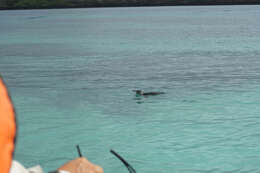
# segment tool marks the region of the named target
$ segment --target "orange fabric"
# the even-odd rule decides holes
[[[15,114],[14,109],[9,96],[6,88],[1,78],[0,79],[0,173],[9,173],[9,170],[11,165],[12,157],[14,149],[14,144],[16,132]]]

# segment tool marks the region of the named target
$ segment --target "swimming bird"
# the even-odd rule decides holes
[[[138,97],[139,96],[153,96],[162,94],[166,94],[163,92],[144,92],[141,90],[134,90],[132,91],[136,92],[136,96]]]

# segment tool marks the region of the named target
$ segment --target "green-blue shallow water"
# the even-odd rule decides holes
[[[103,167],[106,173],[123,173],[127,171],[120,161],[110,154],[108,150],[113,149],[119,153],[141,173],[249,173],[260,173],[260,22],[260,6],[199,6],[191,7],[108,8],[88,9],[35,10],[21,11],[0,11],[0,72],[8,86],[16,109],[18,121],[18,139],[14,158],[28,167],[39,163],[46,172],[54,169],[77,156],[75,145],[80,144],[84,156]],[[167,94],[145,98],[136,98],[133,89],[142,89],[146,91],[163,91]]]

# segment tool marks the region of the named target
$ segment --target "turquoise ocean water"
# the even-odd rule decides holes
[[[139,173],[260,173],[260,21],[260,6],[204,6],[190,7],[162,7],[75,9],[13,11],[0,11],[0,72],[9,88],[16,109],[18,122],[18,136],[15,154],[15,158],[28,167],[39,163],[47,173],[77,156],[75,145],[80,144],[84,156],[104,168],[105,173],[123,173],[127,171],[120,161],[108,152],[113,148],[137,169]],[[162,91],[168,94],[144,98],[136,98],[133,89],[142,89],[146,91]]]

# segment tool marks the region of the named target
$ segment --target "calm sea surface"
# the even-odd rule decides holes
[[[75,145],[80,144],[84,156],[104,168],[105,173],[127,173],[126,167],[108,151],[113,149],[123,156],[140,173],[260,173],[260,167],[260,6],[198,6],[192,7],[109,8],[12,11],[0,11],[0,72],[8,86],[16,109],[18,121],[18,140],[14,157],[27,167],[40,164],[46,172],[53,170],[67,161],[77,157]],[[145,91],[164,91],[164,95],[136,99],[133,89],[141,89]]]

